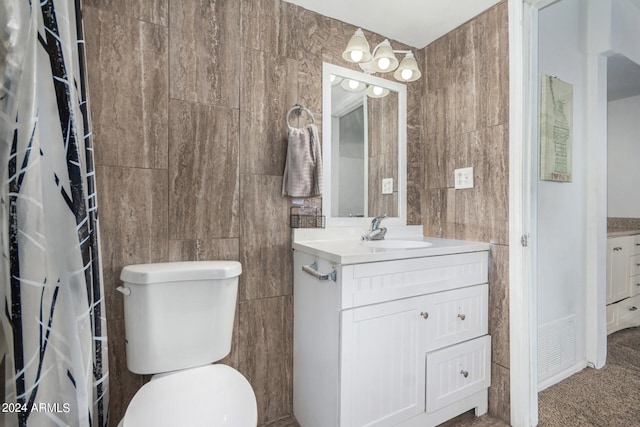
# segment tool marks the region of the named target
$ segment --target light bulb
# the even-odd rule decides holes
[[[401,75],[402,79],[407,80],[411,79],[411,78],[413,75],[413,70],[409,69],[404,69],[401,71]]]
[[[372,90],[374,94],[374,95],[378,96],[382,95],[382,94],[384,90],[383,88],[376,86],[374,86]]]
[[[378,59],[378,68],[382,71],[387,70],[390,66],[391,62],[389,58],[383,57]]]
[[[364,53],[363,52],[358,50],[353,50],[355,51],[351,51],[350,54],[352,61],[357,62],[361,61],[363,57]]]
[[[357,89],[360,83],[361,82],[359,82],[355,80],[349,80],[348,84],[350,88],[354,90]]]

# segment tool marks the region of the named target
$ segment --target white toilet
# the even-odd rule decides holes
[[[177,426],[204,427],[218,426],[253,427],[257,426],[257,406],[254,393],[249,383],[243,375],[229,366],[214,363],[230,353],[237,295],[238,277],[242,271],[240,263],[233,261],[197,261],[134,265],[125,267],[120,276],[125,285],[117,289],[124,294],[124,306],[127,368],[135,374],[154,374],[150,381],[136,393],[129,405],[119,427],[173,427]]]

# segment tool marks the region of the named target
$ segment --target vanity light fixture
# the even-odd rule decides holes
[[[373,85],[369,85],[367,88],[366,93],[368,97],[375,98],[382,98],[387,96],[390,92],[388,89]]]
[[[362,30],[359,27],[351,38],[342,56],[347,61],[356,63],[361,62],[366,62],[371,60],[371,55],[369,49],[369,45],[366,39]]]
[[[369,45],[361,28],[358,28],[350,40],[342,56],[346,60],[353,63],[358,63],[361,69],[368,74],[373,74],[379,72],[391,72],[395,70],[393,77],[402,82],[411,82],[420,78],[421,74],[414,56],[413,52],[406,50],[393,50],[389,41],[386,39],[375,47],[372,55],[369,51]],[[398,61],[394,53],[406,54],[400,63]]]
[[[366,84],[357,80],[349,79],[344,79],[341,83],[342,88],[348,91],[355,92],[361,91],[365,89],[366,89]]]
[[[334,74],[331,74],[330,79],[331,85],[333,86],[339,84],[343,79],[343,78]]]

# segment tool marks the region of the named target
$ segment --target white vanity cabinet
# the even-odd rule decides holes
[[[488,334],[488,252],[481,251],[375,262],[340,264],[300,250],[294,250],[294,415],[302,427],[411,426],[433,426],[475,407],[478,415],[487,412],[487,390],[490,384],[490,338]],[[307,271],[335,272],[335,279],[320,280],[304,271],[305,265]]]
[[[607,329],[608,334],[629,327],[640,326],[640,235],[630,235],[632,236],[610,237],[607,241]]]

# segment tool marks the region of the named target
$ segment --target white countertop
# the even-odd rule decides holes
[[[414,233],[419,229],[421,233],[422,228],[412,227],[410,231],[390,230],[384,240],[420,241],[430,243],[429,247],[409,248],[383,248],[367,246],[367,243],[360,240],[361,230],[355,230],[343,228],[336,230],[309,231],[305,229],[298,229],[294,230],[292,242],[293,249],[317,256],[332,262],[340,264],[351,264],[384,261],[461,253],[484,251],[489,250],[489,243],[425,237]]]

